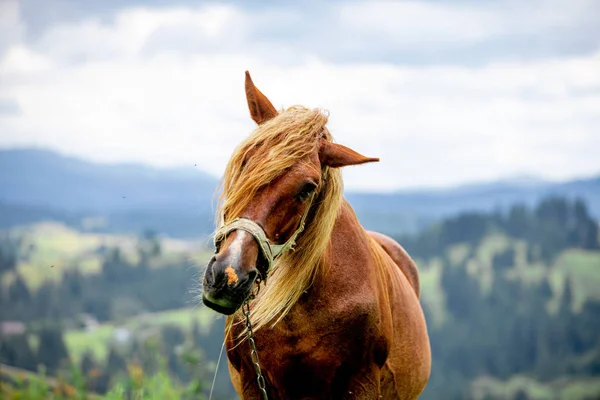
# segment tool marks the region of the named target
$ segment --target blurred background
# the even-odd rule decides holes
[[[69,398],[84,390],[89,398],[207,398],[222,342],[224,320],[198,302],[198,281],[210,254],[217,183],[233,148],[255,127],[248,114],[243,85],[245,69],[278,109],[298,104],[330,111],[329,127],[337,141],[382,162],[345,169],[346,195],[364,227],[394,236],[416,260],[421,273],[422,299],[432,343],[433,371],[422,399],[600,399],[600,2],[583,0],[561,1],[349,1],[280,3],[272,1],[110,0],[0,0],[0,351],[2,398]],[[214,399],[235,399],[224,359],[217,375]]]

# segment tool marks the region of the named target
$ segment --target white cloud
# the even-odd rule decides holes
[[[465,3],[406,1],[397,2],[389,1],[354,2],[339,4],[340,24],[347,29],[358,31],[367,38],[378,37],[388,42],[410,46],[425,46],[438,42],[453,42],[462,44],[487,40],[501,36],[535,33],[546,30],[569,27],[576,20],[585,19],[588,12],[596,6],[591,0],[579,0],[571,2],[552,0],[522,2],[509,0],[495,3],[480,2],[476,3]]]
[[[312,54],[309,49],[294,47],[283,50],[247,39],[276,12],[249,14],[235,7],[218,5],[193,10],[181,8],[162,10],[131,9],[120,12],[111,25],[92,20],[54,27],[33,45],[14,44],[0,61],[0,98],[16,100],[21,112],[0,117],[0,146],[43,145],[103,162],[136,161],[162,165],[197,165],[218,176],[236,144],[255,127],[248,115],[243,88],[244,69],[249,69],[258,87],[279,107],[298,104],[330,110],[330,127],[337,140],[369,156],[381,156],[381,164],[349,168],[345,172],[347,188],[386,189],[409,186],[444,185],[526,172],[558,179],[600,171],[598,157],[591,149],[600,147],[600,138],[596,131],[600,117],[600,54],[549,60],[494,63],[479,67],[437,66],[422,67],[377,63],[337,64]],[[462,19],[471,20],[472,14],[457,10]],[[476,27],[476,37],[481,37],[486,25]],[[368,16],[369,6],[359,11]],[[298,56],[292,64],[288,56]]]
[[[19,77],[26,74],[47,70],[51,68],[52,62],[46,57],[31,50],[26,47],[20,45],[11,47],[8,49],[1,65],[1,71],[3,76],[15,76]]]
[[[0,56],[3,52],[3,50],[12,45],[21,41],[25,32],[25,28],[21,22],[19,5],[17,0],[5,0],[0,3]]]

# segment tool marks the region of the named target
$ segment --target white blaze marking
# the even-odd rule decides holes
[[[249,233],[243,230],[237,230],[237,235],[233,242],[230,244],[231,265],[237,265],[242,252],[242,246],[245,236],[249,234]]]

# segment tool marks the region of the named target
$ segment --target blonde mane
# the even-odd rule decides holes
[[[258,190],[267,185],[295,164],[305,160],[316,151],[320,137],[333,142],[332,136],[325,127],[329,117],[319,110],[306,108],[301,106],[293,106],[282,112],[272,119],[258,126],[251,135],[236,148],[225,170],[221,185],[222,189],[217,214],[217,227],[241,215],[255,196]],[[313,203],[312,220],[307,221],[305,229],[298,239],[296,249],[281,256],[277,261],[269,274],[268,283],[261,288],[260,296],[253,303],[250,316],[254,332],[269,324],[273,326],[284,318],[303,293],[312,283],[314,278],[325,273],[324,257],[342,200],[343,185],[339,169],[327,168],[322,171],[324,178],[317,197]],[[247,156],[254,151],[253,157]]]

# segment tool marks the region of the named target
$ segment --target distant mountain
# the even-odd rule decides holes
[[[63,211],[94,212],[99,213],[134,210],[148,210],[157,208],[173,210],[196,209],[209,201],[217,185],[217,179],[193,167],[173,169],[160,169],[134,164],[107,165],[93,163],[43,150],[0,150],[0,200],[9,203],[48,207]]]
[[[72,223],[86,216],[102,216],[109,222],[104,229],[116,231],[139,231],[146,228],[153,228],[175,236],[193,236],[209,233],[213,228],[213,215],[214,193],[218,183],[218,179],[195,168],[158,169],[134,164],[109,165],[92,163],[76,158],[66,157],[50,151],[35,149],[0,150],[0,227],[7,227],[43,219],[58,219]],[[596,218],[600,218],[600,177],[558,183],[548,182],[534,177],[522,176],[499,181],[466,185],[448,189],[425,189],[401,191],[394,193],[346,193],[347,197],[365,227],[393,234],[417,230],[437,219],[463,211],[488,211],[518,203],[533,204],[549,194],[585,199],[591,212]]]
[[[187,168],[160,169],[134,164],[109,165],[93,163],[45,150],[33,149],[0,150],[0,216],[10,215],[11,224],[0,222],[0,226],[14,225],[17,220],[27,224],[32,218],[30,213],[50,219],[64,219],[75,215],[104,216],[110,221],[108,228],[115,230],[140,230],[150,226],[178,235],[185,231],[185,235],[203,234],[212,230],[212,198],[218,183],[217,179],[193,167]]]
[[[393,233],[398,229],[393,224],[400,223],[405,231],[416,230],[435,220],[464,211],[487,212],[497,210],[505,210],[518,202],[531,207],[543,198],[556,195],[571,199],[580,198],[585,200],[592,216],[600,220],[600,176],[591,178],[558,183],[545,181],[537,178],[518,179],[508,179],[491,182],[464,185],[447,189],[409,190],[386,194],[376,193],[348,193],[346,196],[361,219],[368,222],[370,229]]]

